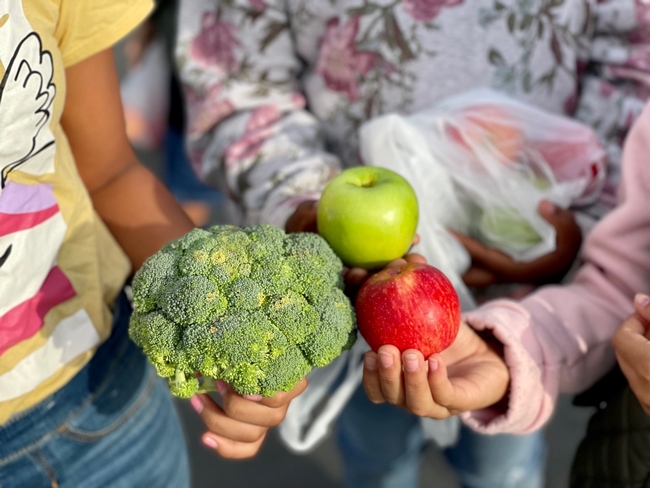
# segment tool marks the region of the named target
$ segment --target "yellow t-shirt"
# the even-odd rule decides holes
[[[98,345],[111,334],[111,305],[129,273],[129,261],[93,210],[91,201],[78,174],[68,142],[60,124],[65,96],[65,69],[111,46],[143,20],[152,8],[152,0],[0,0],[0,425],[15,413],[36,404],[66,384],[92,357]]]

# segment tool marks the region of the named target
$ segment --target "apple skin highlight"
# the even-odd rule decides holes
[[[403,352],[409,349],[419,350],[426,358],[449,347],[456,337],[459,329],[461,310],[459,300],[455,290],[445,275],[436,268],[426,264],[410,263],[401,268],[394,267],[385,269],[374,275],[363,285],[357,297],[355,306],[357,314],[359,331],[375,353],[383,345],[393,345]]]

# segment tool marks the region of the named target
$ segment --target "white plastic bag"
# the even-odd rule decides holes
[[[389,159],[376,145],[395,145],[403,153],[429,154],[427,168],[412,168],[409,173],[399,172],[421,191],[420,202],[438,193],[442,185],[448,193],[447,181],[439,185],[426,178],[424,187],[421,176],[428,171],[446,173],[453,183],[455,200],[463,206],[462,218],[457,219],[458,205],[454,203],[447,209],[440,209],[436,214],[452,213],[455,217],[444,225],[472,235],[489,246],[497,248],[519,261],[531,261],[555,249],[555,230],[538,213],[537,206],[542,199],[547,199],[564,208],[596,201],[604,183],[606,155],[595,133],[589,128],[573,120],[524,104],[492,90],[478,90],[449,99],[431,108],[407,117],[389,115],[369,122],[361,131],[362,156],[366,164],[404,169],[404,162],[395,158]],[[388,130],[396,124],[396,117],[420,135],[419,141],[412,134],[406,140]],[[422,212],[426,227],[438,223],[437,217]],[[379,141],[378,137],[387,137],[392,140]]]

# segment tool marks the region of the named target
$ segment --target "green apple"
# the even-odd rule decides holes
[[[418,202],[413,188],[402,176],[390,170],[378,167],[360,166],[345,170],[329,182],[322,195],[318,205],[317,220],[319,234],[324,237],[337,254],[347,266],[373,269],[381,267],[393,260],[402,257],[410,248],[418,223]]]

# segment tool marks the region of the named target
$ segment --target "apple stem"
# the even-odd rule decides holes
[[[376,182],[376,180],[373,175],[369,176],[365,179],[361,181],[361,187],[366,188],[372,187]]]

